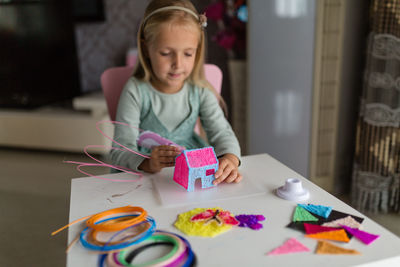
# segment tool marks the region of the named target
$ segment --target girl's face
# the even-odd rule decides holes
[[[150,60],[152,69],[155,76],[151,81],[152,85],[158,90],[164,93],[176,93],[181,89],[186,78],[188,78],[192,71],[194,66],[196,53],[199,42],[199,29],[194,26],[181,26],[168,23],[164,23],[159,27],[159,31],[154,41],[147,45],[148,56]]]

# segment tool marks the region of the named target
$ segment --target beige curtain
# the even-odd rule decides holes
[[[352,198],[353,205],[359,210],[373,212],[399,211],[400,203],[399,193],[400,189],[400,122],[400,0],[371,0],[370,22],[371,30],[368,37],[368,47],[366,57],[366,64],[363,85],[363,91],[360,108],[360,115],[357,130],[357,136],[353,177]]]

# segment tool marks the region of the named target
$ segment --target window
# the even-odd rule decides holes
[[[215,169],[210,169],[206,170],[206,176],[213,175],[215,173]]]

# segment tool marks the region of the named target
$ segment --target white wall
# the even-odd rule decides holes
[[[249,0],[248,60],[249,94],[249,131],[248,136],[249,154],[262,153],[267,153],[279,160],[304,176],[308,177],[309,161],[311,112],[313,77],[313,65],[315,10],[316,0]]]

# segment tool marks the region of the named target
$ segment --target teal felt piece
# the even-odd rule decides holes
[[[309,205],[299,204],[297,205],[305,209],[310,212],[320,216],[324,218],[328,218],[332,210],[332,207],[327,206],[308,204]]]

